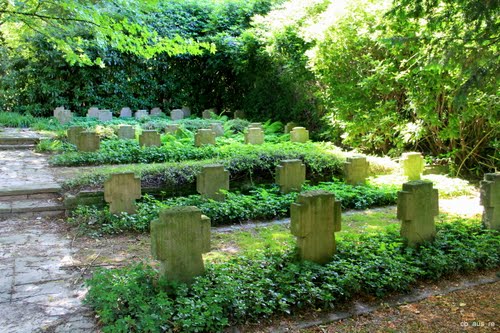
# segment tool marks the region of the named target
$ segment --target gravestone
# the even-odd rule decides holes
[[[132,111],[129,107],[126,107],[122,108],[120,112],[120,116],[118,117],[123,118],[128,118],[132,117]]]
[[[86,131],[84,131],[79,134],[76,144],[77,148],[78,151],[87,152],[94,152],[100,149],[100,139],[96,132]]]
[[[355,185],[364,185],[368,176],[369,168],[369,163],[367,161],[365,156],[353,156],[351,157],[347,157],[344,166],[344,176],[346,184]]]
[[[225,195],[218,190],[229,190],[229,172],[225,170],[223,165],[217,164],[211,164],[203,166],[202,170],[197,176],[197,191],[204,198],[212,199],[218,201],[224,201]]]
[[[182,120],[184,117],[184,112],[180,109],[175,109],[170,112],[170,117],[172,121]]]
[[[54,110],[54,113],[57,120],[63,125],[68,123],[72,121],[73,119],[73,114],[70,110],[62,109],[57,110],[59,111]]]
[[[291,160],[282,160],[279,166],[276,167],[276,177],[275,181],[280,187],[280,191],[283,193],[289,193],[295,191],[300,192],[302,186],[305,181],[306,173],[306,168],[302,161],[298,159]]]
[[[291,205],[291,233],[297,237],[297,245],[301,259],[310,261],[321,264],[328,263],[336,251],[335,232],[341,231],[341,208],[340,201],[336,200],[332,193],[322,190],[315,191],[307,191],[299,194],[297,201]]]
[[[489,173],[484,175],[484,180],[480,182],[480,202],[484,209],[483,213],[482,218],[483,223],[486,228],[500,231],[500,173]]]
[[[215,132],[210,129],[200,129],[196,132],[195,137],[195,146],[198,147],[205,145],[215,145],[215,140],[216,136]]]
[[[234,112],[234,119],[245,119],[245,113],[242,111],[238,110]]]
[[[419,180],[424,169],[424,161],[421,153],[415,152],[409,152],[407,153],[403,153],[400,161],[403,172],[403,174],[408,177],[408,181]]]
[[[291,142],[304,143],[308,141],[309,139],[309,131],[303,127],[294,127],[290,133],[290,140]]]
[[[123,125],[123,124],[118,126],[117,135],[119,139],[135,139],[135,130],[134,126],[130,125]]]
[[[426,241],[432,241],[436,233],[434,217],[438,215],[438,193],[437,189],[433,189],[433,183],[429,182],[417,180],[404,183],[402,190],[398,192],[397,211],[397,218],[402,221],[400,235],[407,240],[408,246],[413,247]]]
[[[255,127],[251,127],[249,128],[248,128],[244,135],[244,138],[245,144],[259,145],[264,143],[264,133],[262,129],[260,128]]]
[[[151,108],[150,115],[153,116],[160,116],[164,115],[164,114],[161,109],[162,108],[156,107],[152,109]]]
[[[90,109],[89,107],[86,117],[89,118],[98,118],[99,114],[99,109],[96,107],[91,107]]]
[[[106,121],[111,121],[113,117],[112,112],[108,110],[99,110],[98,113],[98,117],[99,121],[105,122]]]
[[[106,202],[110,204],[109,209],[112,214],[119,214],[124,212],[130,214],[136,213],[136,207],[135,200],[140,199],[141,197],[141,182],[140,178],[136,176],[131,172],[112,174],[110,178],[104,182],[104,197]]]
[[[67,133],[67,139],[69,143],[76,145],[81,132],[85,131],[83,130],[85,129],[81,126],[72,126],[68,128]]]
[[[159,133],[158,133],[154,130],[144,130],[139,137],[139,143],[141,147],[148,147],[153,146],[160,147],[161,145],[161,137]]]
[[[211,119],[213,114],[215,115],[215,109],[211,108],[213,109],[207,109],[202,112],[202,118],[205,119]]]
[[[170,134],[175,136],[180,133],[180,125],[178,124],[167,124],[165,128],[165,133]]]
[[[210,124],[210,129],[215,133],[216,137],[223,136],[224,134],[224,128],[222,124],[220,123],[214,123]]]
[[[135,117],[137,120],[145,118],[149,116],[149,114],[147,110],[138,110],[137,112],[136,110]]]
[[[295,123],[293,122],[289,122],[285,125],[284,129],[284,133],[286,134],[290,133],[293,129],[294,128],[299,126]]]
[[[64,106],[58,106],[60,107],[56,107],[53,112],[53,117],[58,119],[60,117],[60,113],[65,110]]]
[[[186,106],[183,106],[181,110],[182,110],[184,114],[184,118],[187,118],[191,116],[191,111],[190,107]]]
[[[160,211],[159,215],[159,219],[152,221],[150,229],[151,233],[151,251],[153,258],[160,261],[160,275],[169,279],[167,280],[188,283],[192,282],[193,278],[204,273],[204,266],[202,254],[210,251],[210,219],[203,215],[197,207],[189,206],[182,207],[165,208]]]
[[[262,123],[250,123],[248,126],[248,128],[258,128],[262,129],[263,127],[262,128]]]

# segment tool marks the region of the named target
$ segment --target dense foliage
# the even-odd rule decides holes
[[[313,135],[367,152],[398,155],[404,150],[411,149],[449,160],[457,174],[464,171],[479,176],[485,171],[492,171],[500,162],[500,114],[498,106],[498,78],[500,71],[498,59],[499,18],[498,1],[440,0],[433,1],[381,0],[360,1],[300,0],[148,1],[136,11],[132,10],[140,1],[130,1],[121,11],[114,7],[126,2],[99,3],[104,10],[99,15],[78,1],[66,0],[60,5],[43,4],[41,14],[54,13],[69,19],[54,25],[40,23],[40,18],[32,17],[22,27],[34,26],[44,29],[7,29],[21,17],[0,8],[0,22],[4,21],[0,46],[1,68],[0,109],[49,116],[55,106],[64,105],[82,115],[89,106],[118,110],[125,105],[137,110],[160,105],[164,110],[189,105],[198,116],[204,108],[216,107],[219,114],[242,110],[252,119],[292,120],[307,126]],[[198,41],[210,49],[204,52],[162,52],[162,40],[173,40]],[[86,21],[96,20],[101,26],[85,30],[89,23],[72,21],[80,18],[68,13],[75,8]],[[102,21],[112,16],[110,25],[130,38],[114,36]],[[141,46],[150,42],[152,50],[140,52]],[[28,11],[36,1],[25,1]],[[65,51],[64,45],[69,45],[73,55]]]
[[[277,185],[270,187],[260,187],[250,190],[248,194],[237,192],[227,192],[225,201],[221,202],[203,198],[199,195],[193,195],[186,197],[177,197],[164,200],[159,200],[147,195],[137,204],[137,214],[131,215],[127,214],[115,215],[104,209],[82,206],[78,207],[72,214],[71,223],[77,226],[85,233],[97,236],[102,234],[119,233],[130,231],[139,232],[145,232],[149,231],[150,222],[158,217],[160,209],[181,206],[197,206],[203,214],[209,217],[213,226],[228,224],[232,224],[249,220],[266,220],[290,216],[290,205],[297,200],[298,193],[281,194]],[[397,187],[352,186],[341,183],[325,183],[313,186],[305,185],[302,191],[313,190],[325,190],[333,193],[336,199],[341,201],[342,209],[363,209],[376,206],[384,206],[396,203],[397,195]]]
[[[406,291],[419,279],[436,279],[449,274],[496,267],[500,265],[500,240],[498,232],[481,229],[479,221],[454,220],[436,225],[438,232],[435,242],[425,244],[416,249],[406,248],[395,228],[377,234],[347,235],[337,242],[337,252],[330,263],[322,266],[308,262],[298,262],[292,248],[237,256],[225,262],[207,264],[207,274],[196,279],[193,285],[175,284],[159,279],[156,271],[144,264],[98,272],[88,281],[89,289],[86,302],[96,311],[104,332],[148,331],[153,332],[171,331],[198,332],[202,331],[217,332],[232,324],[254,321],[276,314],[292,314],[300,308],[328,309],[358,294],[382,296],[394,291]]]

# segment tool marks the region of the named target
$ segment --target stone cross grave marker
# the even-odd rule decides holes
[[[148,147],[153,146],[160,147],[161,145],[161,138],[159,133],[158,133],[154,130],[144,130],[140,136],[139,137],[139,142],[140,146]]]
[[[120,114],[120,118],[128,118],[132,117],[132,111],[129,107],[125,107],[121,109]]]
[[[94,152],[100,149],[100,139],[96,132],[88,131],[81,131],[76,143],[78,152],[79,151],[86,152]]]
[[[294,159],[292,160],[282,160],[279,166],[276,167],[276,182],[280,187],[281,193],[289,193],[293,191],[298,191],[299,193],[301,189],[306,177],[306,168],[300,159]]]
[[[117,132],[118,138],[123,139],[135,139],[135,130],[134,126],[130,125],[126,125],[122,124],[123,125],[119,125]]]
[[[198,193],[200,193],[202,197],[212,199],[218,201],[223,201],[225,197],[223,193],[220,192],[220,190],[229,190],[229,172],[225,170],[223,165],[217,164],[204,165],[201,172],[197,176],[197,182],[196,184]]]
[[[480,182],[480,202],[484,209],[483,213],[482,218],[483,223],[486,228],[500,231],[500,173],[489,173],[484,175],[484,180]]]
[[[332,193],[322,190],[308,191],[299,194],[297,201],[291,205],[291,233],[297,237],[297,245],[301,259],[323,264],[329,262],[336,251],[335,232],[341,231],[341,208],[340,201],[336,200]]]
[[[167,124],[165,128],[165,133],[167,133],[175,136],[176,135],[180,133],[180,125],[178,124]]]
[[[438,201],[438,190],[433,188],[432,182],[423,181],[417,180],[404,183],[402,190],[398,192],[397,209],[397,218],[402,221],[400,232],[401,236],[406,239],[408,246],[413,247],[426,241],[432,241],[436,233],[434,217],[438,215],[439,206]]]
[[[344,175],[346,183],[352,185],[360,185],[365,184],[369,169],[369,163],[366,159],[366,156],[353,156],[351,157],[347,157],[346,161],[344,164]]]
[[[215,133],[216,137],[223,136],[224,134],[224,128],[222,124],[220,123],[214,123],[210,124],[210,129]]]
[[[153,258],[161,262],[160,269],[160,274],[169,280],[187,283],[192,282],[193,278],[204,273],[204,266],[202,254],[210,251],[210,219],[203,215],[197,207],[189,206],[177,207],[160,210],[159,219],[152,221],[150,229],[151,231],[151,250]]]
[[[170,117],[172,121],[182,120],[184,117],[184,112],[180,109],[175,109],[170,112]]]
[[[151,108],[150,115],[153,116],[160,116],[164,115],[164,114],[161,109],[162,108],[156,107],[152,109]]]
[[[191,116],[191,111],[190,107],[186,106],[183,106],[181,110],[182,110],[184,114],[184,118],[187,118]]]
[[[289,133],[294,129],[292,128],[299,127],[296,123],[292,122],[288,122],[285,126],[284,129],[284,133],[287,134]]]
[[[234,112],[234,119],[245,119],[246,117],[244,112],[239,110],[238,110]]]
[[[98,118],[99,114],[99,109],[96,107],[90,107],[88,110],[86,117],[89,118]]]
[[[215,132],[210,129],[200,129],[196,132],[195,137],[195,145],[196,147],[200,147],[204,145],[215,145],[216,141],[215,140],[216,136]]]
[[[99,110],[98,115],[99,122],[100,121],[104,122],[107,121],[111,121],[113,117],[112,112],[108,110]]]
[[[67,129],[67,140],[72,144],[76,145],[81,132],[85,131],[83,130],[85,129],[81,126],[72,126]]]
[[[140,199],[141,197],[141,182],[140,178],[135,176],[133,172],[127,172],[121,173],[112,174],[109,179],[104,182],[104,197],[106,202],[110,204],[109,209],[112,214],[119,214],[124,212],[130,214],[136,213],[136,207],[135,200]]]
[[[147,110],[137,110],[135,114],[136,115],[134,115],[137,120],[145,118],[149,116],[149,114]]]
[[[421,180],[421,175],[424,169],[424,161],[421,153],[415,152],[410,152],[406,153],[403,153],[400,161],[404,176],[407,176],[409,181],[417,180]]]
[[[244,138],[245,144],[248,144],[259,145],[264,143],[264,133],[262,129],[257,127],[249,127],[246,132],[245,131]]]
[[[294,127],[290,133],[290,140],[291,142],[304,143],[308,141],[309,139],[309,132],[306,128],[302,127]]]

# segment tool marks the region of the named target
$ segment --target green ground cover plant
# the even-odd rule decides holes
[[[191,286],[169,282],[159,278],[158,273],[147,264],[143,263],[123,268],[97,271],[87,283],[90,288],[85,302],[94,309],[102,325],[103,332],[119,332],[142,331],[156,332],[171,331],[196,332],[204,331],[217,332],[233,324],[259,320],[275,315],[292,314],[302,308],[329,309],[346,300],[361,295],[371,295],[381,297],[391,292],[406,292],[419,280],[436,280],[448,274],[500,267],[500,236],[498,232],[483,229],[479,220],[444,217],[437,225],[437,235],[434,243],[426,243],[415,249],[407,248],[400,237],[396,225],[377,233],[353,234],[346,235],[337,241],[337,251],[330,263],[323,265],[297,261],[293,245],[284,244],[283,248],[243,254],[224,260],[220,258],[206,264],[206,274],[197,278]]]
[[[138,204],[137,214],[124,214],[116,215],[112,214],[106,209],[100,209],[95,207],[81,206],[76,209],[69,220],[71,224],[78,226],[82,232],[96,236],[104,234],[113,234],[131,231],[136,232],[145,232],[149,230],[150,222],[158,217],[159,210],[163,208],[181,206],[198,206],[203,213],[211,219],[212,226],[238,223],[247,220],[268,220],[283,217],[288,217],[290,213],[290,205],[296,201],[298,193],[280,194],[278,185],[263,187],[259,187],[246,194],[238,192],[226,192],[226,200],[222,202],[202,198],[199,194],[186,197],[176,197],[162,201],[146,194]],[[397,197],[397,189],[392,187],[353,186],[338,182],[328,182],[313,186],[305,185],[302,190],[324,190],[332,192],[341,203],[343,209],[362,209],[370,207],[395,204]]]

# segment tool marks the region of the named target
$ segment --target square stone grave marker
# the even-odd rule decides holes
[[[104,122],[107,121],[111,121],[113,117],[112,112],[108,110],[99,110],[98,115],[99,122],[100,121]]]
[[[135,128],[133,127],[135,126],[122,124],[123,125],[119,125],[117,132],[117,135],[119,139],[135,139]]]
[[[302,143],[306,143],[309,139],[309,131],[303,127],[294,127],[290,133],[290,141],[293,142]]]
[[[225,195],[219,191],[222,190],[229,190],[229,172],[225,170],[223,165],[217,164],[204,165],[201,172],[197,176],[197,189],[198,193],[200,193],[202,197],[212,199],[218,201],[224,201]]]
[[[81,126],[72,126],[67,129],[67,139],[69,143],[76,145],[81,132],[85,131],[83,130],[85,129]]]
[[[139,142],[140,146],[144,147],[148,147],[153,146],[160,147],[161,145],[161,137],[159,133],[158,133],[154,130],[144,130],[139,137]]]
[[[407,153],[403,153],[400,162],[402,167],[403,173],[408,179],[410,181],[417,180],[421,180],[421,175],[424,169],[424,161],[421,153],[417,152],[409,152]]]
[[[175,109],[170,112],[170,117],[172,121],[182,120],[184,117],[184,111],[183,113],[182,109]]]
[[[125,107],[121,109],[120,114],[120,118],[131,118],[132,116],[132,111],[129,107]]]
[[[78,138],[76,143],[78,152],[79,151],[86,152],[94,152],[100,149],[100,139],[96,132],[88,131],[82,131],[84,132],[80,132],[80,134]]]
[[[135,114],[136,115],[134,115],[137,120],[142,119],[150,116],[149,115],[149,114],[147,110],[137,110]]]
[[[216,141],[216,139],[215,141],[216,136],[215,132],[210,129],[200,129],[196,132],[195,137],[195,145],[196,147],[200,147],[204,145],[215,145]]]
[[[249,127],[246,132],[245,131],[244,138],[245,144],[259,145],[264,143],[264,133],[262,129],[257,127]]]

